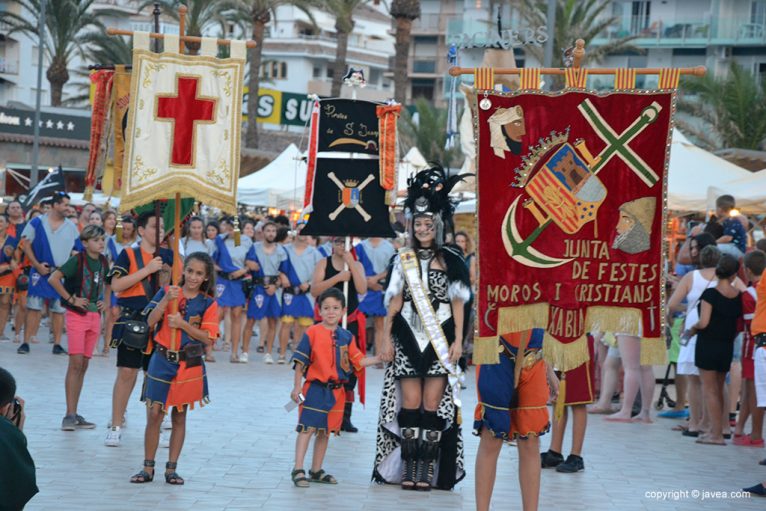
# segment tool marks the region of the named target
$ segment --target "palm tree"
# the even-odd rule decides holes
[[[46,19],[46,36],[45,47],[50,63],[46,75],[51,87],[51,106],[58,106],[62,104],[63,87],[69,80],[68,66],[73,55],[83,53],[83,41],[87,36],[89,28],[104,29],[96,14],[89,12],[94,0],[45,0]],[[13,0],[17,4],[28,13],[29,17],[9,12],[0,12],[0,22],[5,22],[12,27],[10,32],[22,32],[30,36],[39,37],[37,23],[28,21],[40,19],[41,0]]]
[[[89,63],[105,65],[132,64],[132,38],[108,35],[105,30],[95,32],[89,32],[81,39],[84,47],[84,58]],[[66,106],[86,106],[90,100],[90,89],[89,70],[75,70],[74,73],[79,79],[76,86],[79,92],[63,101]]]
[[[369,0],[323,0],[324,8],[329,12],[335,15],[336,20],[335,24],[336,36],[336,57],[333,69],[333,76],[331,90],[331,96],[335,97],[339,97],[343,78],[346,72],[347,62],[348,36],[353,30],[355,23],[353,19],[353,13],[359,7],[369,2]]]
[[[252,0],[250,11],[252,23],[252,39],[257,43],[255,47],[250,49],[248,57],[249,63],[249,77],[248,82],[249,94],[247,108],[248,120],[245,138],[245,147],[258,148],[257,110],[258,102],[258,92],[260,84],[263,45],[266,32],[266,27],[275,17],[276,10],[279,6],[288,5],[294,6],[306,14],[314,25],[315,23],[311,9],[320,5],[321,0]]]
[[[678,125],[709,149],[736,148],[759,150],[766,146],[766,82],[760,83],[757,78],[733,61],[726,77],[715,77],[707,74],[704,78],[684,79],[680,88],[682,93],[678,103],[680,111],[690,116],[690,120],[678,119]]]
[[[581,38],[585,40],[586,45],[593,39],[603,35],[607,28],[613,25],[619,24],[619,17],[602,17],[605,10],[611,7],[611,2],[605,2],[601,0],[557,0],[555,27],[553,33],[553,43],[554,53],[573,46],[576,39]],[[640,36],[631,36],[613,39],[601,46],[586,47],[586,60],[591,63],[600,63],[609,53],[632,51],[640,54],[641,50],[629,43]],[[547,25],[547,0],[524,0],[524,4],[521,10],[521,15],[531,27]],[[531,45],[524,48],[541,63],[544,59],[544,47]],[[551,77],[555,83],[562,83],[560,76]],[[554,59],[553,67],[559,66]]]
[[[396,23],[395,40],[394,75],[394,97],[396,102],[403,104],[406,100],[407,90],[407,68],[410,44],[411,42],[411,32],[413,21],[421,16],[420,0],[393,0],[391,5],[390,12]]]
[[[410,114],[405,108],[400,118],[399,129],[404,147],[416,146],[427,161],[439,162],[446,168],[458,163],[457,159],[460,154],[459,148],[445,149],[446,133],[445,128],[447,117],[447,109],[437,108],[427,99],[421,97],[415,100],[415,111],[418,115]]]
[[[237,23],[249,18],[249,5],[243,0],[145,0],[138,7],[139,12],[145,8],[158,3],[161,10],[164,14],[177,21],[180,19],[178,10],[181,5],[186,5],[188,8],[185,20],[185,35],[199,37],[214,27],[226,26],[227,22]],[[200,43],[184,42],[189,54],[196,55],[200,47]]]

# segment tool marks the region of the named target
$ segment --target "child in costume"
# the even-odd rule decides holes
[[[144,468],[130,479],[133,484],[151,482],[154,477],[154,458],[158,445],[161,423],[168,410],[172,409],[172,429],[169,458],[165,473],[166,484],[181,485],[185,482],[175,471],[184,439],[187,407],[193,408],[195,401],[203,405],[209,402],[207,378],[204,360],[204,347],[213,343],[219,335],[218,306],[213,296],[215,289],[215,272],[213,259],[206,253],[196,252],[187,256],[180,285],[167,287],[158,292],[147,307],[149,327],[155,329],[154,341],[156,345],[150,361],[145,382],[144,397],[149,409],[145,437],[145,453]],[[170,302],[178,299],[178,312],[171,313]]]
[[[322,322],[312,326],[307,329],[292,357],[295,370],[295,384],[291,396],[294,402],[301,403],[297,432],[295,465],[291,475],[296,487],[309,487],[309,481],[327,484],[337,484],[337,480],[322,469],[322,462],[328,446],[329,433],[339,434],[345,402],[345,391],[342,384],[355,372],[360,372],[362,368],[377,363],[378,357],[363,357],[356,344],[353,335],[338,325],[346,311],[344,294],[335,288],[329,288],[319,296],[318,303]],[[311,470],[307,479],[303,464],[311,436],[316,433]],[[300,384],[305,375],[305,383]]]

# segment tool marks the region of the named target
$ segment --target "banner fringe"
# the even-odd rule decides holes
[[[560,341],[546,332],[544,336],[543,345],[543,357],[546,362],[553,365],[556,369],[563,372],[572,370],[591,360],[588,348],[587,336],[584,335],[572,342],[564,343]]]
[[[473,365],[495,365],[500,363],[500,346],[498,336],[493,336],[491,337],[476,337],[474,340],[472,359]]]
[[[540,328],[547,329],[549,318],[549,306],[546,302],[545,303],[531,304],[510,307],[501,307],[498,313],[498,321],[497,330],[500,334],[508,332],[517,332]]]
[[[635,336],[640,336],[640,332],[642,320],[642,315],[640,310],[635,308],[600,306],[592,306],[587,309],[585,324],[585,330],[589,332],[607,332],[620,333]]]
[[[658,337],[660,338],[642,338],[640,348],[640,365],[667,365],[668,361],[666,344],[664,338]]]

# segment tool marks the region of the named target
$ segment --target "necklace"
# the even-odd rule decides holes
[[[424,249],[422,248],[417,250],[417,255],[419,259],[424,260],[429,260],[433,258],[435,254],[435,250],[433,249],[428,248]]]

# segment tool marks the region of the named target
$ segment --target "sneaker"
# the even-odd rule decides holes
[[[30,350],[29,344],[25,343],[22,343],[17,350],[18,355],[19,354],[29,354]]]
[[[76,427],[79,429],[94,429],[96,428],[96,424],[87,421],[80,415],[76,415]]]
[[[278,364],[282,365],[286,364],[287,360],[285,356],[279,356],[278,360],[277,361]]]
[[[273,364],[274,362],[273,358],[271,354],[267,353],[268,354],[265,354],[263,359],[265,364]]]
[[[564,462],[559,464],[556,468],[556,472],[567,473],[575,473],[584,470],[584,461],[582,457],[574,454],[570,454]]]
[[[163,430],[171,430],[172,428],[172,422],[170,418],[169,414],[166,414],[162,421],[161,428]]]
[[[11,339],[7,336],[5,335],[1,335],[0,338],[0,343],[6,343],[10,342]]]
[[[165,431],[161,431],[159,441],[159,447],[164,448],[169,448],[170,444],[170,434]]]
[[[557,466],[564,462],[563,455],[551,450],[546,451],[548,452],[541,453],[541,464],[542,468],[552,468]]]
[[[247,352],[244,352],[240,354],[239,358],[239,362],[242,363],[248,363],[249,361],[249,357]]]
[[[760,483],[756,485],[748,488],[744,488],[743,491],[747,492],[752,495],[763,496],[761,497],[766,497],[766,488],[762,485],[764,484]]]
[[[121,429],[125,429],[127,426],[127,421],[126,417],[123,417],[123,419]],[[107,424],[107,428],[112,428],[112,423],[111,419],[110,419]]]
[[[104,444],[105,446],[114,447],[119,447],[121,444],[121,427],[111,427],[108,432]]]
[[[57,344],[54,344],[53,348],[52,349],[52,353],[55,355],[66,355],[67,351]]]
[[[256,350],[258,354],[259,353],[264,353],[265,350],[263,346],[258,346]]]
[[[61,431],[75,431],[77,428],[77,415],[67,415],[62,419]]]

